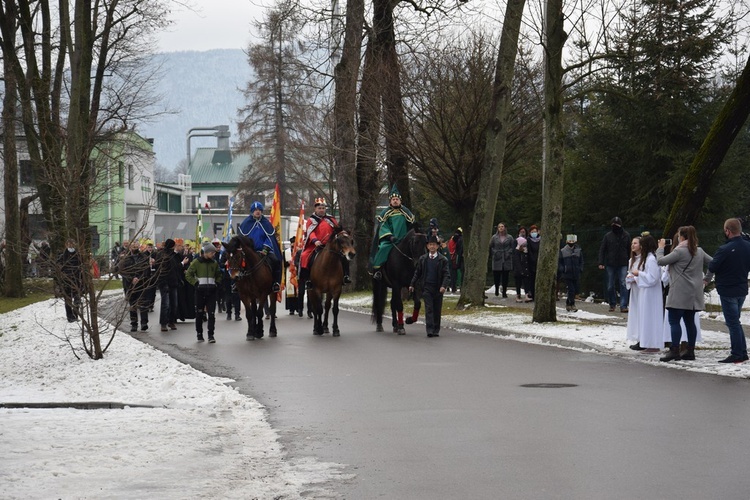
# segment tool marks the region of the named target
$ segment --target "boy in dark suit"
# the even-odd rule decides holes
[[[436,236],[430,235],[427,242],[428,253],[421,256],[415,266],[415,271],[409,289],[412,293],[416,286],[422,290],[422,296],[425,306],[425,316],[427,337],[439,337],[443,295],[450,284],[451,279],[448,259],[438,252],[439,242]]]

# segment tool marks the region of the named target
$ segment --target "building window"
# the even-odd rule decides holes
[[[141,190],[145,192],[151,192],[151,179],[150,177],[142,176],[141,181],[142,187],[141,185]]]
[[[124,166],[123,162],[118,162],[118,169],[117,173],[118,179],[118,183],[119,187],[124,187]]]
[[[135,174],[134,169],[132,165],[128,165],[127,167],[128,187],[131,191],[132,190],[134,189],[134,178]]]
[[[223,210],[227,210],[229,205],[228,196],[207,196],[207,200],[212,210],[219,209]]]
[[[23,159],[19,161],[19,181],[21,186],[34,186],[33,172],[32,169],[31,160],[27,159]]]

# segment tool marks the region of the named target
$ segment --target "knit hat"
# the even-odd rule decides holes
[[[437,228],[439,227],[437,218],[431,218],[429,222],[429,225],[432,229],[432,227]]]
[[[204,243],[202,247],[202,248],[204,254],[216,252],[216,248],[210,243]]]
[[[566,242],[577,242],[577,235],[573,234],[568,234],[566,237]]]
[[[164,244],[164,248],[167,249],[173,249],[175,246],[175,241],[171,239],[167,239]]]
[[[526,246],[527,242],[526,238],[518,236],[520,237],[516,238],[517,245],[517,249],[519,249],[523,247],[524,246]]]

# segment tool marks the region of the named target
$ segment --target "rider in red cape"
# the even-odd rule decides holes
[[[314,204],[314,212],[308,220],[306,224],[305,242],[300,261],[301,272],[300,273],[300,281],[305,283],[307,288],[310,288],[309,278],[311,265],[314,258],[314,252],[319,249],[325,246],[328,242],[338,224],[334,217],[326,213],[327,207],[324,198],[316,198]],[[348,284],[352,282],[349,275],[349,262],[345,259],[341,259],[344,266],[344,276],[343,280],[344,284]]]

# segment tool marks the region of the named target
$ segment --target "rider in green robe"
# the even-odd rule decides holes
[[[394,185],[390,193],[390,205],[377,218],[377,246],[373,245],[373,253],[371,256],[371,261],[374,279],[381,279],[382,275],[380,271],[381,266],[386,262],[391,251],[394,245],[398,244],[406,235],[411,228],[414,222],[414,215],[405,207],[401,206],[401,196],[398,188]]]

